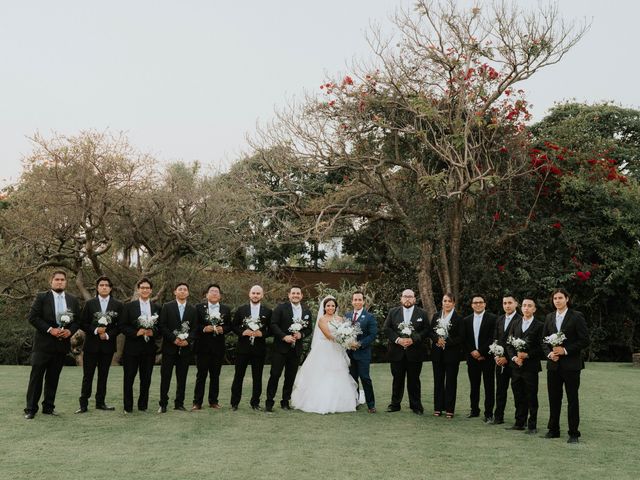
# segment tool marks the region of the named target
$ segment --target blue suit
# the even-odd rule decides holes
[[[359,324],[363,333],[357,337],[361,346],[356,350],[348,350],[348,355],[350,359],[350,373],[356,382],[360,381],[364,390],[366,402],[369,409],[375,408],[375,398],[370,373],[370,366],[372,354],[372,346],[377,334],[377,323],[374,315],[363,309],[361,313],[356,320]],[[352,321],[354,312],[345,313],[345,320]]]

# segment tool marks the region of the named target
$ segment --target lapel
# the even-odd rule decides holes
[[[49,305],[53,314],[54,320],[56,317],[56,310],[55,299],[52,291],[50,289],[47,293]]]
[[[261,304],[259,314],[261,319],[262,318],[266,318],[266,307]],[[251,314],[251,307],[252,306],[248,305],[249,315]]]
[[[141,314],[141,309],[140,300],[136,300],[138,301],[135,301],[134,306],[135,319],[139,318]],[[152,311],[153,314],[153,305],[151,309]]]
[[[563,319],[560,330],[564,332],[566,330],[567,324],[569,320],[572,313],[570,309],[567,309],[567,310]],[[555,323],[555,318],[554,320],[554,325]]]

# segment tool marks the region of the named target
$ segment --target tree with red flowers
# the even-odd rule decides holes
[[[419,0],[415,13],[396,15],[397,38],[388,42],[376,31],[369,40],[375,56],[374,67],[354,67],[355,73],[322,83],[320,96],[310,95],[300,104],[280,113],[276,121],[262,130],[254,145],[263,167],[280,180],[278,193],[261,184],[260,194],[268,198],[272,213],[274,203],[293,214],[296,220],[287,225],[290,235],[299,238],[339,236],[381,221],[392,225],[404,240],[398,247],[415,261],[419,290],[428,313],[435,312],[433,279],[437,277],[440,291],[459,292],[461,273],[461,244],[469,213],[475,208],[475,196],[488,189],[502,188],[531,169],[525,123],[530,117],[527,102],[518,84],[546,66],[557,63],[585,32],[585,28],[565,24],[554,6],[525,12],[514,3],[497,4],[487,9],[458,7],[454,2],[440,3]],[[317,184],[318,177],[325,179],[322,185]]]

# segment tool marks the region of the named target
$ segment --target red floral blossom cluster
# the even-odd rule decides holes
[[[589,280],[591,276],[591,272],[589,271],[577,271],[575,275],[580,282],[585,282]]]

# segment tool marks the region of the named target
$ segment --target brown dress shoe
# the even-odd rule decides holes
[[[216,403],[213,403],[209,404],[210,408],[215,409],[220,409],[223,407],[220,404]]]
[[[201,405],[194,404],[191,409],[191,411],[195,411],[200,410],[202,409]]]

